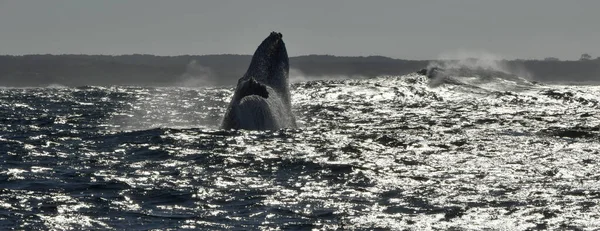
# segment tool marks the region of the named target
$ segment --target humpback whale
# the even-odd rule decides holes
[[[289,66],[289,61],[285,45],[282,39],[282,33],[272,32],[258,47],[253,56],[249,67],[246,73],[239,79],[233,96],[224,116],[221,127],[225,129],[270,130],[277,130],[283,128],[296,128],[296,122],[291,107],[291,97],[288,80]]]

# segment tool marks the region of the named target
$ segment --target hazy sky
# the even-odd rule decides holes
[[[378,55],[410,59],[433,59],[445,54],[461,51],[489,52],[507,58],[541,58],[552,56],[564,59],[578,59],[582,53],[588,53],[595,57],[600,56],[600,1],[590,0],[385,0],[165,0],[0,0],[0,54],[30,54],[35,53],[68,54],[126,54],[137,53],[162,55],[201,54],[251,54],[259,43],[273,30],[282,32],[290,56],[309,54],[329,54],[345,56]]]

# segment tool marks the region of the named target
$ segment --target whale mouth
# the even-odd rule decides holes
[[[244,97],[252,95],[256,95],[266,99],[267,98],[269,97],[269,93],[267,90],[267,86],[257,81],[253,78],[249,78],[249,79],[243,82],[242,83],[238,90],[239,98],[240,99],[244,98]]]

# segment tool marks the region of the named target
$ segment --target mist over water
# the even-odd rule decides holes
[[[209,66],[207,67],[200,64],[195,60],[192,60],[186,67],[185,71],[182,75],[178,77],[176,82],[172,85],[180,87],[191,87],[195,88],[200,87],[210,87],[215,85],[214,79],[218,77],[216,75]]]

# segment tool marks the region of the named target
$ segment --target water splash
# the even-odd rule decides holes
[[[485,52],[472,52],[460,51],[457,52],[440,55],[440,59],[431,62],[426,69],[419,71],[420,74],[424,74],[431,78],[430,86],[435,87],[446,84],[469,86],[473,88],[502,91],[502,90],[515,91],[522,89],[526,89],[534,84],[526,79],[531,75],[524,69],[514,66],[510,66],[507,61],[499,56]]]
[[[513,67],[508,65],[506,60],[502,56],[484,51],[476,51],[461,50],[453,52],[447,52],[439,55],[438,59],[432,62],[428,65],[428,69],[437,67],[442,69],[455,70],[465,69],[470,70],[478,70],[499,72],[516,75],[525,78],[530,78],[531,74],[526,69],[518,67]]]

